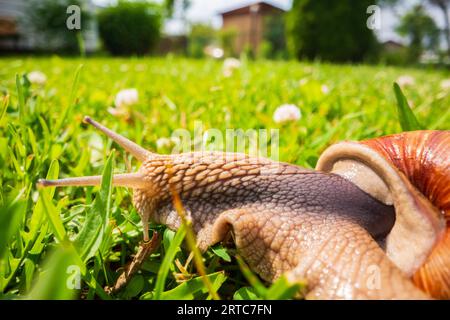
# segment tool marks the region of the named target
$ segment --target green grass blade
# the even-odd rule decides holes
[[[70,113],[76,103],[76,94],[78,87],[81,71],[83,67],[83,65],[79,65],[75,73],[74,79],[72,85],[69,97],[69,102],[68,106],[64,109],[60,117],[58,117],[58,121],[55,127],[54,134],[56,135],[60,130]]]
[[[298,293],[301,288],[306,286],[300,282],[290,283],[287,278],[283,274],[277,281],[271,285],[267,291],[266,296],[267,299],[278,300],[283,300],[292,299]]]
[[[252,286],[258,295],[262,297],[266,297],[267,291],[266,287],[263,284],[258,278],[250,269],[246,263],[244,261],[239,255],[236,255],[236,259],[241,270],[244,276],[247,280]]]
[[[46,191],[48,190],[40,190],[40,196],[42,200],[43,207],[51,226],[53,231],[54,235],[59,242],[64,242],[66,239],[66,232],[63,224],[59,214],[59,210],[52,203],[50,195]]]
[[[211,249],[214,253],[216,255],[221,258],[225,261],[227,262],[231,262],[231,258],[227,251],[227,249],[221,245],[218,245],[211,248]]]
[[[162,293],[160,299],[163,300],[191,300],[196,298],[200,294],[204,294],[208,293],[208,288],[204,285],[204,281],[201,276],[189,280],[181,284],[173,289],[166,291]],[[206,276],[212,284],[216,292],[227,278],[222,272],[217,272],[215,273],[209,274]]]
[[[6,111],[9,105],[9,95],[5,95],[2,102],[0,112],[0,124],[3,119],[3,118],[6,113]]]
[[[138,274],[139,275],[136,275],[131,278],[122,294],[122,296],[126,299],[130,299],[135,297],[139,295],[142,291],[144,289],[145,283],[144,277],[142,275]]]
[[[398,116],[401,127],[403,131],[410,131],[423,129],[422,128],[411,109],[406,98],[403,93],[400,87],[396,82],[393,86],[397,102],[397,106]]]
[[[78,294],[81,287],[82,267],[78,265],[79,261],[76,252],[72,246],[59,245],[57,249],[53,252],[51,254],[44,264],[43,271],[40,275],[38,280],[33,287],[26,299],[42,300],[52,299],[50,300],[73,299]]]
[[[101,299],[106,300],[111,300],[111,297],[104,291],[102,287],[97,281],[93,274],[92,269],[84,278],[85,282],[90,288],[94,289],[95,292]]]
[[[80,232],[75,240],[75,246],[83,260],[86,261],[96,254],[104,238],[106,228],[108,224],[111,205],[112,184],[113,174],[113,161],[114,157],[112,152],[107,160],[103,171],[102,178],[101,187],[96,197],[92,206],[88,212],[86,220]]]
[[[4,205],[0,207],[0,259],[1,261],[8,250],[8,244],[11,239],[18,231],[25,212],[26,204],[24,200],[16,199],[10,203]]]
[[[176,233],[165,255],[162,263],[157,275],[157,280],[155,286],[153,299],[157,300],[161,299],[162,294],[164,289],[165,282],[168,275],[170,266],[174,259],[179,247],[183,241],[185,237],[186,233],[186,228],[185,224],[182,224]]]
[[[32,216],[29,221],[29,230],[30,238],[34,241],[37,237],[41,230],[42,223],[42,219],[45,213],[45,210],[43,206],[43,202],[42,198],[39,198],[33,210]],[[52,180],[53,179],[57,179],[59,174],[59,163],[57,160],[53,160],[50,165],[47,174],[46,179]],[[45,192],[49,194],[49,198],[53,198],[55,191],[55,187],[48,187],[40,192]]]
[[[15,170],[15,175],[16,173],[17,177],[22,178],[25,174],[25,173],[19,163],[19,162],[16,157],[12,148],[8,146],[8,150],[10,158],[10,162],[11,161],[13,165]]]
[[[40,196],[37,206],[42,202],[42,207],[47,217],[54,234],[57,239],[61,242],[65,241],[66,237],[66,232],[59,214],[59,209],[53,205],[52,200],[55,188],[48,188],[39,190]],[[59,171],[59,165],[57,161],[52,161],[48,174],[48,176],[55,176]]]
[[[84,58],[86,55],[85,42],[83,36],[82,37],[82,32],[77,32],[76,34],[77,42],[79,50],[80,56]]]
[[[257,300],[262,298],[260,297],[259,297],[256,291],[253,287],[241,287],[234,293],[233,298],[235,300]]]
[[[25,115],[25,101],[24,92],[21,81],[20,77],[17,73],[15,79],[16,84],[16,88],[18,97],[19,115],[19,119],[22,121]]]
[[[26,258],[24,261],[23,266],[24,270],[23,275],[22,285],[25,292],[27,292],[30,290],[32,283],[33,276],[36,269],[36,266],[34,262],[30,259]]]

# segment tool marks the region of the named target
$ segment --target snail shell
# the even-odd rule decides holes
[[[396,211],[396,222],[386,241],[386,251],[391,260],[412,277],[414,284],[433,297],[446,299],[450,299],[450,131],[413,131],[357,142],[342,142],[328,148],[320,157],[316,169],[336,173],[352,181],[365,191],[386,204],[394,204]]]

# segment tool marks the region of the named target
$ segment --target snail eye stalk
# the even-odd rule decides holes
[[[155,156],[155,154],[143,148],[134,142],[128,139],[109,129],[87,116],[84,118],[84,122],[89,124],[93,126],[105,134],[131,154],[135,157],[142,162],[150,158]]]
[[[101,176],[85,176],[83,177],[79,177],[67,178],[55,180],[50,180],[42,179],[38,180],[37,185],[39,187],[72,186],[97,186],[101,184]],[[142,188],[146,186],[145,178],[143,174],[139,173],[127,173],[125,174],[117,174],[113,176],[113,185],[116,186],[127,187],[131,188],[136,189]]]

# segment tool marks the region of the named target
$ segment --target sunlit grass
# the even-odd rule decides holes
[[[328,144],[345,139],[362,139],[400,131],[404,128],[420,126],[431,129],[450,129],[450,92],[439,84],[450,75],[445,71],[441,71],[361,66],[340,66],[291,62],[245,62],[231,77],[223,76],[221,61],[167,58],[163,59],[120,59],[94,58],[84,60],[53,58],[9,58],[0,60],[0,286],[2,298],[74,298],[171,299],[211,298],[210,292],[197,272],[193,262],[186,263],[190,251],[177,246],[184,236],[182,229],[177,234],[158,225],[150,226],[164,235],[159,250],[150,256],[126,288],[109,297],[102,289],[106,286],[112,286],[142,239],[142,228],[138,214],[131,204],[131,191],[124,188],[110,188],[111,173],[135,171],[139,164],[121,149],[113,150],[113,142],[81,122],[84,115],[90,116],[149,149],[162,153],[170,152],[170,146],[156,144],[159,138],[169,137],[174,130],[184,128],[193,133],[194,121],[201,121],[204,129],[280,129],[280,160],[313,168],[320,153]],[[294,294],[292,288],[300,284],[289,284],[283,278],[269,289],[249,272],[245,264],[237,261],[235,251],[218,245],[203,254],[206,276],[213,289],[224,299],[291,298]],[[67,188],[36,190],[36,179],[103,174],[104,181],[101,187]],[[118,91],[127,88],[137,88],[140,102],[130,108],[128,117],[115,117],[108,112]],[[272,118],[273,112],[280,104],[295,104],[301,109],[302,117],[299,121],[276,125]],[[81,274],[81,290],[68,290],[67,282],[73,274],[66,269],[72,265],[78,266]],[[416,83],[402,89],[407,101],[399,91],[394,94],[393,83],[400,75],[412,75]],[[30,83],[25,74],[35,70],[43,72],[48,78],[44,85]],[[406,108],[408,103],[418,120],[415,124]],[[399,111],[404,114],[403,122],[398,120],[396,94],[399,101]]]

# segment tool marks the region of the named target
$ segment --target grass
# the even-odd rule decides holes
[[[290,284],[283,278],[269,287],[253,275],[234,250],[218,245],[203,254],[205,273],[211,288],[198,275],[193,262],[187,263],[189,251],[178,246],[186,235],[184,228],[176,234],[160,225],[150,225],[164,235],[160,247],[144,264],[141,270],[123,290],[111,296],[102,291],[104,286],[111,286],[136,249],[142,235],[139,217],[132,205],[130,191],[124,188],[111,188],[111,173],[135,171],[139,164],[102,135],[81,122],[84,115],[90,116],[149,149],[162,153],[170,152],[171,146],[157,145],[158,138],[169,137],[174,130],[184,128],[192,132],[196,121],[202,121],[203,129],[216,128],[224,132],[228,128],[279,129],[280,160],[312,168],[321,152],[329,145],[343,139],[363,139],[420,127],[432,129],[450,129],[450,97],[448,89],[441,89],[440,82],[450,76],[449,71],[441,71],[362,66],[341,66],[287,62],[247,62],[230,77],[224,77],[221,62],[206,60],[187,60],[168,57],[163,59],[66,59],[50,57],[46,58],[8,58],[0,60],[0,296],[4,299],[28,298],[51,299],[74,298],[99,299],[201,299],[212,298],[211,289],[224,299],[291,298],[298,289],[298,284]],[[49,178],[103,174],[102,187],[68,188],[37,190],[34,183],[45,175]],[[118,90],[134,87],[139,91],[139,102],[132,108],[129,119],[115,117],[108,112]],[[303,117],[298,121],[281,125],[273,122],[272,115],[277,106],[286,103],[297,104]],[[45,85],[30,84],[25,74],[34,70],[44,71],[48,79]],[[405,74],[415,77],[415,84],[393,91],[393,81]],[[409,111],[408,104],[419,121]]]

